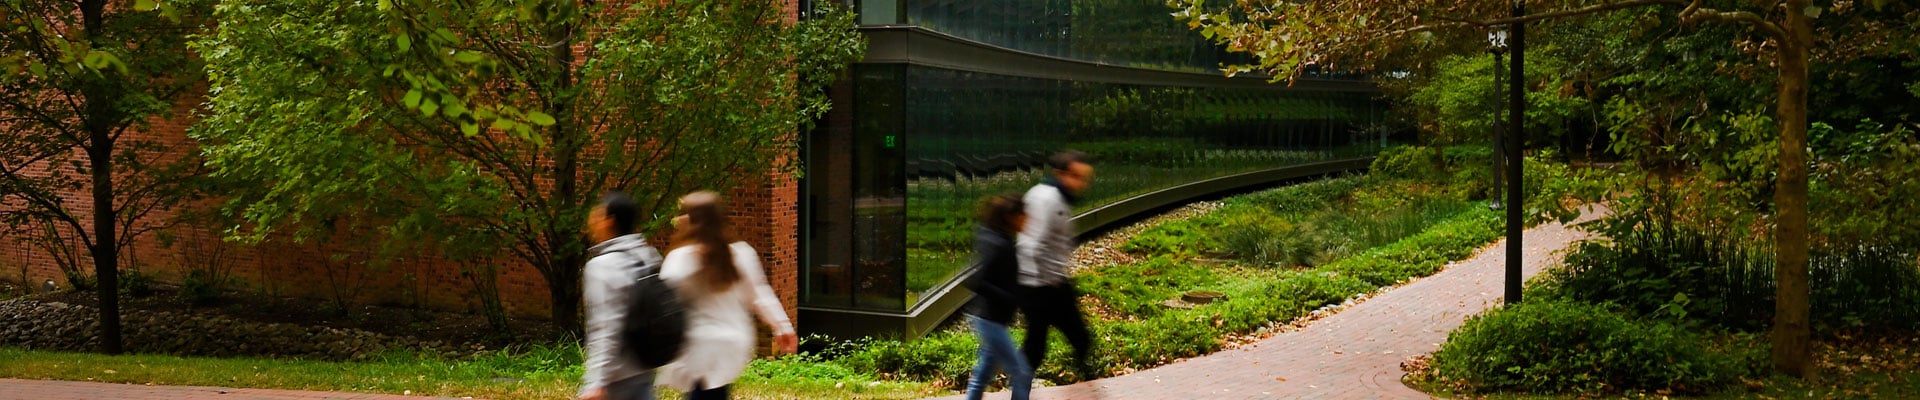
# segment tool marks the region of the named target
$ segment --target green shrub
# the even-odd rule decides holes
[[[196,306],[205,306],[217,304],[222,298],[227,287],[234,283],[230,277],[221,276],[208,269],[191,269],[182,280],[179,293],[181,298]]]
[[[1370,166],[1370,172],[1377,176],[1393,178],[1414,179],[1430,179],[1434,177],[1433,172],[1437,170],[1440,159],[1439,151],[1432,147],[1416,146],[1396,146],[1381,151]]]
[[[934,333],[913,341],[905,342],[894,340],[874,340],[867,342],[863,348],[840,357],[835,362],[857,371],[877,371],[884,377],[901,378],[946,383],[949,388],[963,387],[976,359],[978,341],[969,331],[947,331]]]
[[[1222,251],[1243,261],[1258,265],[1297,266],[1310,266],[1318,264],[1326,250],[1331,244],[1321,231],[1310,225],[1292,223],[1266,212],[1241,212],[1225,218],[1221,225],[1211,236],[1219,245]]]
[[[1470,208],[1453,218],[1438,224],[1420,233],[1389,245],[1373,249],[1327,265],[1324,269],[1353,277],[1374,285],[1392,285],[1410,278],[1430,275],[1452,261],[1468,257],[1483,244],[1498,238],[1501,233],[1502,219],[1497,214],[1483,209]]]
[[[1677,294],[1691,299],[1684,307],[1684,317],[1724,327],[1747,330],[1763,329],[1771,325],[1774,308],[1774,261],[1771,249],[1762,243],[1739,243],[1715,234],[1684,228],[1655,228],[1613,229],[1609,240],[1582,242],[1569,253],[1562,266],[1548,270],[1538,293],[1543,296],[1595,303],[1614,304],[1636,313],[1654,313],[1666,307]],[[1820,247],[1810,253],[1811,317],[1818,326],[1837,327],[1908,329],[1920,326],[1920,268],[1911,252],[1881,246],[1855,246],[1842,248]],[[1608,223],[1623,224],[1632,222],[1624,219]]]
[[[1433,366],[1438,377],[1473,390],[1511,390],[1552,393],[1589,393],[1625,390],[1671,390],[1683,393],[1699,393],[1722,387],[1744,373],[1740,360],[1729,354],[1708,351],[1702,339],[1679,328],[1664,323],[1635,321],[1602,306],[1570,302],[1540,301],[1499,309],[1469,318],[1434,355]]]
[[[1366,175],[1324,179],[1296,184],[1279,189],[1249,194],[1232,198],[1218,213],[1230,212],[1242,207],[1262,210],[1281,216],[1300,216],[1329,209],[1340,200],[1361,187],[1377,184],[1383,181]]]
[[[118,272],[118,284],[119,292],[126,296],[137,297],[146,297],[152,294],[155,279],[153,275],[137,270],[123,270]]]

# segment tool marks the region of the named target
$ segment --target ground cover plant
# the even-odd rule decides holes
[[[1086,297],[1094,337],[1127,339],[1102,341],[1094,356],[1099,376],[1078,376],[1052,362],[1040,367],[1039,378],[1054,382],[1068,382],[1134,371],[1222,349],[1227,336],[1249,333],[1378,288],[1436,272],[1448,262],[1466,257],[1501,234],[1501,217],[1472,199],[1477,193],[1461,175],[1471,174],[1464,167],[1441,169],[1452,173],[1417,176],[1399,173],[1334,178],[1230,198],[1218,210],[1192,219],[1170,221],[1139,233],[1116,249],[1140,256],[1142,262],[1088,267],[1076,277]],[[821,353],[822,360],[861,370],[881,371],[884,378],[926,381],[953,389],[965,383],[978,344],[969,332],[956,328],[911,341],[868,339]],[[1376,163],[1375,170],[1430,171],[1440,167],[1432,149],[1410,147],[1387,150]],[[1225,300],[1189,308],[1167,308],[1160,304],[1194,289],[1224,293]],[[1587,177],[1563,168],[1543,167],[1542,182],[1578,181]],[[1481,166],[1472,156],[1490,153],[1483,149],[1448,150],[1459,166]],[[1049,359],[1066,359],[1070,349],[1053,345]],[[1568,192],[1535,195],[1542,204]],[[1402,166],[1383,169],[1387,160],[1401,160]],[[1542,184],[1533,187],[1575,187],[1570,183]]]
[[[1075,208],[1075,212],[1083,212],[1134,196],[1195,181],[1197,177],[1213,177],[1327,160],[1350,155],[1357,149],[1315,150],[1204,150],[1191,144],[1149,142],[1128,141],[1075,144],[1075,148],[1097,155],[1098,182]],[[908,181],[908,197],[912,206],[907,208],[907,305],[915,304],[920,293],[946,281],[966,266],[971,248],[973,211],[979,200],[991,195],[1023,192],[1048,176],[1045,168],[1005,172],[985,177],[924,178]]]

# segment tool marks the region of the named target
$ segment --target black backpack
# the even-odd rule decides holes
[[[623,320],[619,338],[622,342],[627,356],[637,361],[640,367],[647,369],[657,368],[674,360],[679,354],[684,343],[687,328],[686,305],[675,289],[662,280],[660,274],[661,266],[656,263],[650,265],[640,260],[640,276],[630,290],[630,300],[627,317]]]

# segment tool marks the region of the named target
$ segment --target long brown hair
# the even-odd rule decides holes
[[[727,216],[718,194],[708,191],[700,191],[681,197],[680,202],[682,215],[685,219],[684,226],[676,226],[673,241],[676,247],[700,244],[698,259],[700,266],[694,277],[699,284],[711,290],[725,290],[742,278],[733,260],[729,244],[733,241],[727,234]]]
[[[983,200],[977,212],[978,218],[989,228],[1000,233],[1010,236],[1020,233],[1015,226],[1015,220],[1024,214],[1025,205],[1023,199],[1010,193],[988,197]]]

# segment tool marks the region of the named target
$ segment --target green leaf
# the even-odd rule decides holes
[[[405,34],[395,35],[396,45],[399,51],[405,52],[410,50],[412,40],[410,35]]]
[[[467,122],[463,122],[460,129],[464,135],[469,136],[476,136],[479,131],[477,123]]]
[[[151,11],[159,7],[158,1],[154,0],[135,0],[134,10],[138,11]]]
[[[411,89],[403,96],[403,103],[408,108],[418,108],[423,94],[417,89]]]
[[[455,54],[454,58],[457,62],[466,63],[474,63],[484,60],[483,56],[477,53],[469,51],[462,51]]]
[[[529,111],[526,115],[529,121],[538,126],[549,126],[554,125],[557,121],[551,116],[538,111]]]
[[[434,116],[440,107],[435,101],[428,99],[430,100],[424,100],[419,109],[421,110],[422,114],[429,117]]]
[[[443,114],[449,117],[461,117],[467,113],[467,108],[458,101],[443,101],[444,107]]]

